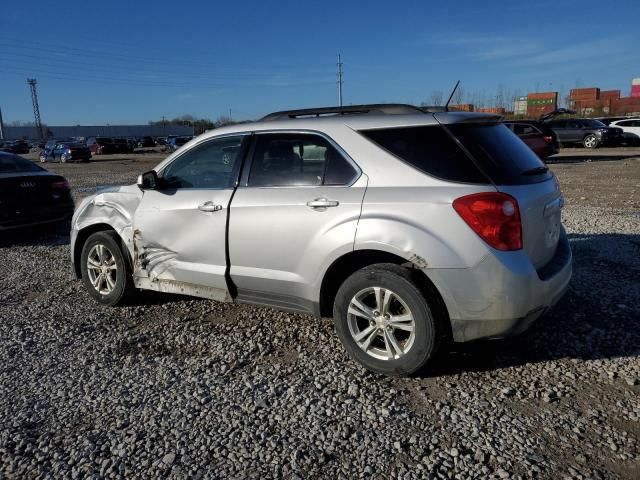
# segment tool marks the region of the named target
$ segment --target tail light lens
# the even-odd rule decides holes
[[[543,136],[543,138],[546,143],[552,143],[553,141],[553,137],[549,135],[545,135],[547,136]]]
[[[517,200],[509,195],[497,192],[482,192],[484,193],[473,194],[458,198],[453,203],[453,207],[456,211],[472,230],[489,245],[497,250],[506,251],[518,250],[522,248],[522,233],[521,222]]]
[[[63,180],[55,181],[51,183],[51,187],[52,189],[61,190],[70,190],[70,186],[69,182],[65,179]]]

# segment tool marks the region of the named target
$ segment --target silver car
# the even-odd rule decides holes
[[[136,288],[191,295],[226,302],[249,303],[324,316],[334,316],[337,334],[349,354],[369,370],[403,376],[419,370],[447,341],[464,342],[476,339],[502,337],[521,332],[558,301],[567,288],[571,275],[571,252],[561,221],[563,198],[556,178],[531,150],[493,115],[420,109],[405,105],[369,105],[273,113],[257,122],[216,129],[199,136],[138,179],[138,185],[110,188],[83,200],[73,217],[71,247],[74,271],[97,301],[111,306],[120,303]]]

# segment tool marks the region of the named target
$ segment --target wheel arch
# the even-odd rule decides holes
[[[368,249],[364,250],[355,250],[343,255],[334,261],[326,271],[321,284],[319,300],[319,312],[321,316],[331,317],[333,313],[333,304],[339,288],[346,278],[358,270],[373,264],[388,263],[399,265],[409,270],[415,284],[429,302],[432,312],[443,325],[447,336],[451,339],[451,330],[448,310],[442,296],[435,285],[428,276],[423,269],[419,268],[413,263],[404,258],[389,252],[378,250]]]
[[[114,227],[106,223],[97,223],[84,227],[83,229],[79,230],[76,236],[73,248],[73,261],[74,273],[77,279],[82,278],[81,265],[81,256],[83,247],[89,237],[95,233],[109,231],[114,232],[119,241],[121,249],[128,263],[130,269],[133,265],[130,253],[123,240]]]

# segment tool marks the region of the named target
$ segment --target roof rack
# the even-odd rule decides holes
[[[329,107],[314,108],[282,111],[271,113],[260,119],[263,121],[267,121],[308,117],[317,117],[335,115],[366,114],[410,114],[425,113],[426,110],[407,104],[365,104],[363,105],[357,105]]]

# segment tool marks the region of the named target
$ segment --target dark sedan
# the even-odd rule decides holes
[[[505,121],[504,124],[510,129],[532,150],[537,154],[539,158],[543,159],[559,152],[559,143],[556,135],[549,126],[534,120],[515,120],[513,121]]]
[[[622,137],[623,132],[621,128],[609,127],[603,123],[594,119],[580,118],[568,118],[566,119],[556,119],[545,122],[556,134],[561,145],[580,145],[586,148],[592,149],[602,145],[607,145],[614,146],[619,144]]]
[[[17,154],[28,154],[30,150],[28,143],[24,141],[4,141],[0,147],[0,151]]]
[[[0,231],[9,230],[27,226],[62,222],[71,218],[74,210],[74,203],[71,196],[69,183],[64,177],[50,172],[32,162],[14,154],[0,152]]]
[[[39,159],[42,163],[47,162],[61,162],[61,163],[82,161],[83,162],[88,162],[91,158],[91,152],[87,146],[83,143],[69,142],[67,143],[54,143],[53,145],[45,147],[40,153]]]

